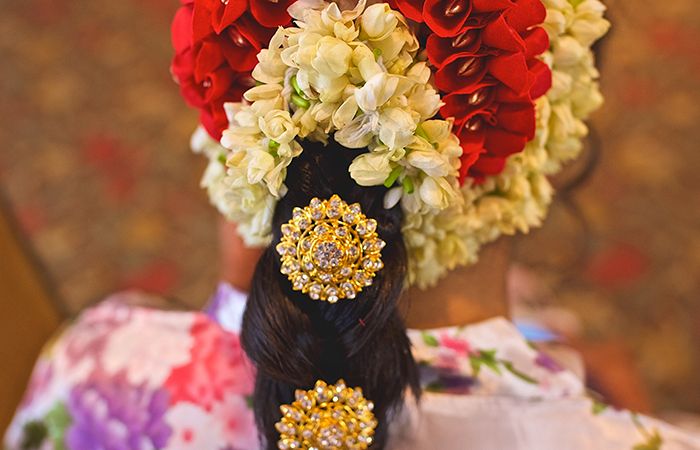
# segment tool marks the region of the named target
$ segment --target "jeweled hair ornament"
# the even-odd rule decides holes
[[[281,257],[281,271],[292,283],[292,289],[308,294],[311,299],[334,303],[341,299],[354,299],[362,289],[371,285],[376,272],[383,268],[381,257],[381,251],[385,245],[376,232],[377,222],[363,214],[358,203],[348,204],[337,195],[333,195],[329,200],[313,198],[308,206],[301,208],[294,208],[292,219],[281,226],[281,239],[276,249]]]
[[[366,450],[372,443],[377,421],[372,411],[374,407],[372,402],[364,398],[361,388],[349,388],[341,378],[335,385],[327,385],[324,381],[318,380],[312,390],[296,390],[295,395],[296,399],[291,405],[282,405],[280,409],[283,415],[281,419],[276,425],[276,429],[280,432],[279,449],[331,450]]]

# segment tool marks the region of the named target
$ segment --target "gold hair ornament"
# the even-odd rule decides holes
[[[362,388],[348,388],[342,379],[334,385],[328,385],[321,380],[317,381],[313,390],[296,390],[295,395],[296,400],[290,405],[282,405],[280,409],[283,415],[281,419],[275,426],[280,433],[278,448],[282,450],[291,449],[318,450],[366,450],[372,443],[377,422],[373,412],[374,404],[363,397]]]
[[[308,294],[310,298],[334,303],[341,299],[354,299],[362,289],[371,285],[376,272],[382,268],[381,251],[386,244],[376,234],[377,222],[363,214],[358,203],[348,204],[337,195],[333,195],[329,200],[313,198],[308,206],[301,208],[294,208],[292,219],[281,226],[282,236],[276,250],[281,256],[281,273],[285,274],[292,283],[293,289]]]

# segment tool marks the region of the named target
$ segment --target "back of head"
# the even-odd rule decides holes
[[[374,413],[378,421],[373,448],[383,448],[386,443],[388,424],[393,414],[399,411],[407,386],[419,393],[417,372],[403,322],[397,310],[399,296],[405,284],[407,257],[401,231],[403,215],[400,205],[386,210],[383,205],[384,187],[360,187],[350,178],[348,167],[357,152],[343,148],[333,142],[326,146],[305,141],[303,153],[290,164],[286,177],[288,192],[277,204],[273,221],[273,242],[264,252],[256,268],[242,328],[242,344],[257,368],[256,386],[253,401],[258,426],[267,449],[276,449],[279,432],[274,428],[280,417],[280,405],[293,402],[295,389],[312,389],[317,379],[332,383],[342,378],[351,386],[361,387],[366,397],[374,402]],[[365,215],[377,220],[377,233],[386,244],[382,251],[383,269],[377,272],[373,284],[357,294],[356,298],[332,303],[312,299],[306,294],[292,289],[292,284],[280,271],[280,258],[274,247],[281,239],[280,227],[292,217],[293,208],[307,206],[312,198],[329,199],[335,193],[348,203],[359,203]]]

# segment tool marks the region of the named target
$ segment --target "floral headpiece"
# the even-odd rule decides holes
[[[523,233],[542,222],[553,193],[547,177],[580,152],[587,129],[583,120],[602,103],[590,46],[608,30],[600,0],[393,0],[368,6],[361,0],[350,10],[322,0],[184,0],[173,24],[173,42],[177,52],[171,69],[187,102],[200,110],[201,127],[193,136],[192,147],[211,158],[202,182],[214,203],[226,217],[237,222],[239,231],[249,246],[270,244],[272,215],[277,200],[286,194],[286,168],[303,150],[301,140],[328,142],[329,138],[350,149],[366,149],[350,165],[350,176],[361,186],[386,185],[385,208],[400,204],[404,211],[403,233],[409,253],[409,282],[422,286],[433,284],[451,268],[476,262],[479,247],[503,234]]]

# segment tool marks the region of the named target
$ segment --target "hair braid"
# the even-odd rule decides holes
[[[341,377],[351,386],[359,386],[375,405],[374,413],[379,423],[372,448],[381,449],[386,445],[389,418],[401,407],[405,389],[410,386],[417,397],[419,392],[417,369],[397,306],[404,285],[407,265],[407,256],[401,232],[402,212],[400,206],[387,210],[383,206],[384,187],[359,187],[349,176],[348,167],[355,153],[332,142],[327,146],[306,142],[303,153],[287,168],[288,193],[278,203],[273,221],[274,242],[266,249],[255,270],[241,335],[243,347],[258,369],[253,401],[256,418],[262,439],[269,450],[277,448],[278,433],[273,425],[280,419],[279,405],[293,402],[295,389],[310,389],[318,379],[334,384]],[[291,218],[293,207],[306,206],[313,197],[328,198],[335,193],[347,201],[360,203],[365,214],[377,220],[379,236],[387,243],[381,254],[385,267],[378,272],[372,285],[360,292],[354,300],[343,300],[335,304],[312,300],[305,294],[293,290],[289,281],[280,272],[280,260],[274,247],[280,238],[279,227]]]

